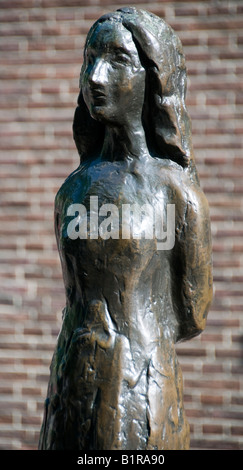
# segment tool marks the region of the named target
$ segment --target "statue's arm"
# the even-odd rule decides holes
[[[185,340],[197,335],[205,328],[207,315],[212,299],[213,287],[212,274],[211,235],[209,211],[207,200],[200,188],[197,186],[189,190],[184,213],[180,227],[177,227],[177,231],[174,255],[174,278],[175,308],[179,322],[178,341]]]

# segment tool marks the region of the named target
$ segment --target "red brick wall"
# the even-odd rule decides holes
[[[92,0],[0,0],[0,50],[1,55],[0,86],[1,113],[0,118],[1,201],[0,224],[0,315],[0,365],[0,448],[5,449],[36,449],[49,373],[49,366],[61,321],[61,311],[65,303],[61,271],[53,230],[53,204],[55,193],[64,179],[78,164],[78,157],[72,138],[72,120],[78,92],[78,82],[84,38],[93,21],[103,13],[129,3],[143,7],[165,18],[178,33],[184,45],[187,61],[189,80],[187,100],[193,126],[193,140],[201,183],[210,203],[213,235],[215,295],[206,330],[200,337],[178,346],[178,354],[183,370],[186,411],[191,427],[191,449],[243,449],[243,291],[242,287],[243,275],[243,159],[242,155],[243,107],[243,0],[179,1],[115,2]]]

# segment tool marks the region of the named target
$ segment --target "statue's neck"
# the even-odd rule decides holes
[[[101,154],[101,158],[105,160],[115,161],[119,160],[134,159],[140,159],[144,156],[149,154],[147,146],[146,141],[144,130],[141,123],[137,123],[133,122],[132,124],[121,126],[114,127],[106,126],[105,138]]]

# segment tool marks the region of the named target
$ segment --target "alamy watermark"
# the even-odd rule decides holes
[[[175,239],[175,204],[166,204],[166,212],[164,205],[157,201],[154,205],[147,203],[140,206],[138,203],[130,204],[122,204],[119,209],[116,205],[110,203],[99,206],[98,201],[98,196],[90,196],[90,206],[88,212],[84,204],[72,204],[68,207],[67,216],[73,217],[68,224],[67,229],[67,234],[69,238],[73,240],[79,239],[97,239],[100,237],[105,240],[110,238],[115,239],[143,239],[156,239],[158,250],[169,250],[174,247]]]

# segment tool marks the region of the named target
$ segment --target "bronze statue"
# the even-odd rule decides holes
[[[183,408],[182,378],[175,351],[175,343],[198,335],[204,328],[212,294],[210,223],[207,201],[200,187],[192,150],[190,120],[185,106],[186,76],[185,61],[180,41],[170,27],[160,17],[129,6],[103,16],[92,27],[87,37],[80,80],[80,93],[73,123],[74,137],[81,161],[79,166],[66,180],[57,193],[55,204],[55,227],[66,292],[66,306],[63,312],[63,323],[51,365],[51,372],[39,445],[39,449],[120,450],[189,449],[189,428]],[[161,216],[159,227],[153,225],[154,218],[145,211],[157,206]],[[133,215],[141,207],[139,220]],[[165,229],[166,222],[171,223],[170,230]],[[163,246],[165,234],[169,242]]]

